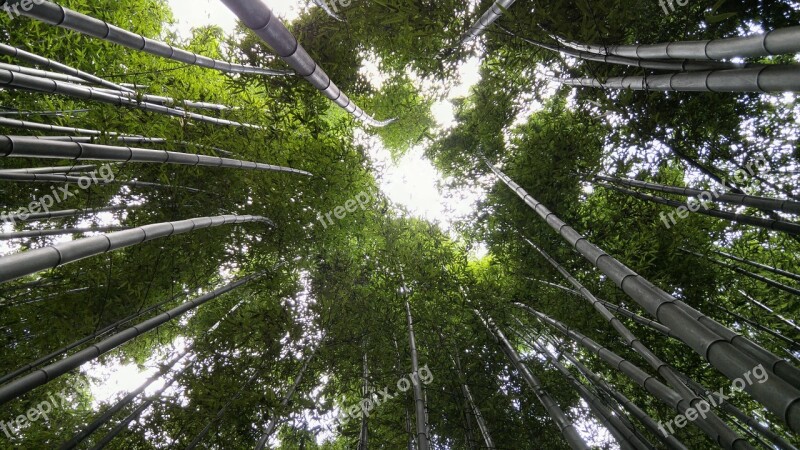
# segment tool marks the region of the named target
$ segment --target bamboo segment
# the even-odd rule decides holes
[[[91,100],[118,106],[128,106],[167,115],[197,120],[214,124],[259,129],[265,129],[259,125],[245,124],[224,119],[207,116],[157,104],[140,101],[135,98],[128,98],[121,93],[113,94],[84,86],[46,79],[0,69],[0,86],[6,86],[11,88],[29,90],[52,94],[57,94],[84,100]]]
[[[92,165],[70,165],[68,166],[42,167],[32,168],[10,169],[6,169],[0,170],[0,174],[48,174],[69,173],[86,171],[96,169],[96,166]]]
[[[689,211],[713,217],[717,217],[734,222],[771,230],[784,232],[793,235],[800,235],[800,225],[794,223],[778,220],[761,218],[753,216],[714,209],[707,209],[698,204],[694,211],[692,205],[647,194],[642,193],[612,185],[603,183],[596,183],[596,185],[628,195],[642,200],[649,201],[677,208],[685,208]],[[663,219],[666,224],[666,218]]]
[[[55,268],[84,258],[135,245],[155,239],[190,232],[195,230],[229,224],[237,224],[253,222],[272,223],[264,217],[247,215],[225,215],[213,217],[205,217],[172,222],[158,223],[103,235],[86,238],[14,254],[0,258],[0,283],[9,281],[44,270]]]
[[[90,233],[99,232],[103,233],[126,230],[130,227],[116,226],[104,226],[102,227],[78,228],[55,229],[22,231],[5,233],[0,233],[0,241],[40,237]]]
[[[251,281],[262,277],[267,272],[262,272],[241,278],[225,286],[203,295],[139,324],[114,335],[92,346],[55,363],[49,365],[0,387],[0,404],[4,404],[29,392],[35,388],[45,384],[63,375],[85,363],[91,361],[129,341],[202,305]]]
[[[291,72],[268,69],[237,64],[216,60],[180,49],[160,41],[156,41],[120,28],[95,18],[71,10],[54,3],[49,1],[34,4],[30,10],[22,10],[21,14],[49,24],[68,29],[136,50],[191,65],[218,70],[223,72],[253,74],[272,76],[281,75],[289,75]]]
[[[796,214],[800,214],[800,202],[789,200],[784,200],[733,193],[714,194],[709,196],[711,201],[747,206],[764,210],[779,211]],[[637,187],[655,191],[680,195],[688,197],[696,197],[702,194],[712,194],[708,191],[683,187],[677,187],[623,178],[616,178],[598,175],[594,178],[613,183],[633,187]]]
[[[0,63],[0,69],[8,70],[13,72],[17,72],[33,76],[67,82],[77,84],[81,84],[86,83],[86,80],[69,75],[30,68],[12,64]]]
[[[73,142],[47,141],[28,137],[0,135],[0,157],[19,157],[69,159],[78,161],[87,160],[162,163],[185,165],[219,167],[251,170],[284,172],[308,176],[312,176],[309,172],[285,167],[226,158],[159,150],[77,143]]]
[[[3,216],[3,220],[14,223],[15,221],[19,221],[23,222],[28,221],[33,221],[46,220],[66,217],[70,217],[85,214],[96,214],[104,212],[113,212],[136,208],[136,206],[111,206],[101,208],[81,210],[77,209],[61,210],[37,213],[21,214],[17,213],[13,213]]]
[[[394,119],[380,122],[371,117],[349,99],[316,62],[311,58],[303,47],[284,25],[272,12],[269,7],[259,0],[221,0],[225,5],[249,28],[274,49],[277,55],[324,95],[357,119],[361,120],[372,126],[382,127],[394,121]]]
[[[632,58],[649,59],[684,59],[707,60],[721,60],[739,57],[746,58],[756,58],[786,54],[800,53],[800,26],[794,26],[748,36],[695,41],[683,41],[654,44],[645,44],[602,46],[571,44],[577,48],[599,54],[615,55]]]
[[[514,4],[516,0],[496,0],[492,5],[470,28],[460,39],[460,44],[462,45],[474,39],[484,32],[484,31],[502,15],[502,9],[508,9]]]
[[[654,285],[589,241],[555,215],[502,172],[486,162],[490,169],[552,228],[595,267],[602,272],[653,317],[666,326],[684,343],[732,381],[738,379],[759,365],[761,361],[733,344],[734,337],[726,338],[719,334],[723,330],[736,335],[723,327],[711,329],[708,324],[699,320],[700,313]],[[745,385],[744,390],[777,415],[795,432],[800,432],[800,390],[772,373],[765,382]]]
[[[604,81],[593,78],[566,79],[560,78],[550,79],[565,85],[574,86],[655,91],[720,92],[800,92],[800,68],[793,66],[773,65],[753,68],[678,73],[658,75],[611,77]]]
[[[34,64],[63,73],[94,84],[108,88],[126,92],[133,92],[132,89],[123,85],[114,83],[55,61],[0,42],[0,54],[27,61]]]

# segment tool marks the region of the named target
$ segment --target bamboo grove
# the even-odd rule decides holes
[[[569,0],[498,1],[313,0],[288,22],[261,0],[220,0],[240,20],[233,35],[215,26],[194,27],[187,38],[173,31],[180,14],[165,0],[0,1],[0,337],[0,448],[431,449],[796,449],[800,442],[800,108],[800,11],[791,0],[702,3]],[[418,217],[382,192],[379,151],[399,160],[419,151],[440,172],[449,203],[465,190],[481,193],[470,214],[454,219],[450,228]],[[111,372],[141,373],[129,387],[110,386]],[[451,124],[434,117],[435,104],[449,101],[455,110]],[[464,97],[450,95],[464,75],[476,80]],[[370,63],[381,76],[360,69]]]

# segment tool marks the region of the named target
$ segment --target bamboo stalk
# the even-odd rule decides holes
[[[278,56],[325,96],[357,119],[361,120],[374,127],[382,127],[394,121],[394,119],[379,122],[367,114],[346,96],[318,64],[310,57],[305,49],[288,30],[279,18],[275,16],[267,5],[260,1],[246,0],[221,0],[225,5],[251,30],[273,48]]]
[[[657,91],[720,92],[800,92],[800,69],[794,66],[772,65],[762,67],[692,72],[683,72],[661,75],[611,77],[603,81],[593,78],[586,78],[568,79],[553,77],[549,80],[570,86]]]
[[[748,215],[713,209],[706,209],[699,205],[695,205],[693,212],[692,205],[660,197],[642,193],[612,185],[604,183],[594,183],[598,186],[619,192],[641,200],[649,201],[677,208],[684,207],[689,211],[708,216],[720,218],[737,223],[744,224],[775,231],[780,231],[792,235],[800,235],[800,225],[789,222],[771,219],[767,219]],[[666,218],[661,219],[666,223]]]
[[[87,81],[77,77],[60,73],[41,70],[15,65],[3,63],[0,63],[0,69],[8,70],[42,78],[46,78],[61,81],[78,84],[86,83]]]
[[[781,211],[796,214],[800,214],[800,202],[789,200],[785,200],[754,196],[744,194],[728,193],[723,193],[719,194],[709,195],[711,201],[748,206],[768,211]],[[662,192],[680,195],[688,197],[697,197],[704,193],[711,194],[707,191],[683,187],[676,187],[630,179],[609,177],[598,174],[595,178],[601,180],[632,187],[637,187]]]
[[[717,254],[733,260],[753,266],[794,280],[796,281],[800,281],[800,275],[780,269],[754,261],[743,258],[724,252],[712,249],[711,251]]]
[[[204,217],[173,222],[166,222],[147,225],[123,231],[76,240],[14,254],[0,258],[0,283],[9,281],[44,270],[55,268],[84,258],[135,245],[155,239],[189,232],[200,229],[214,227],[227,224],[237,224],[253,222],[273,223],[264,217],[247,215],[226,215],[213,217]]]
[[[723,327],[711,329],[712,324],[700,320],[700,313],[654,285],[603,251],[561,220],[506,175],[486,161],[487,166],[552,228],[586,259],[602,272],[653,317],[672,330],[679,339],[731,380],[735,380],[763,362],[734,344],[739,336]],[[800,432],[800,389],[778,376],[771,376],[763,383],[749,384],[743,389],[774,413],[795,432]]]
[[[0,241],[41,237],[68,235],[92,233],[98,232],[103,233],[126,230],[130,229],[129,227],[119,226],[101,226],[99,227],[77,228],[54,229],[21,231],[4,233],[0,233]]]
[[[692,251],[683,248],[679,248],[682,252],[703,258],[716,264],[748,277],[762,282],[773,287],[795,295],[800,295],[800,290],[755,273],[747,271],[735,265]]]
[[[141,101],[118,94],[112,94],[89,87],[52,80],[45,79],[0,69],[0,85],[12,88],[31,90],[44,93],[64,95],[68,97],[84,100],[91,100],[118,106],[125,106],[137,108],[166,115],[192,119],[213,124],[258,129],[264,129],[264,127],[207,116],[180,109],[172,108],[162,105]]]
[[[307,176],[312,176],[309,172],[285,167],[240,160],[159,150],[54,141],[46,141],[28,137],[18,136],[0,135],[0,157],[20,157],[70,159],[78,161],[87,160],[155,163],[164,163],[184,165],[232,168],[247,170],[272,171],[284,172]]]
[[[481,34],[499,18],[503,13],[503,9],[509,9],[514,4],[516,0],[496,0],[473,25],[468,29],[460,39],[460,45],[464,45],[477,37]]]
[[[0,404],[4,404],[29,392],[39,386],[43,385],[89,361],[93,360],[125,343],[178,317],[189,311],[193,310],[205,303],[263,276],[267,272],[262,272],[241,278],[225,286],[203,295],[139,324],[112,336],[92,346],[55,363],[49,365],[0,387]]]
[[[129,48],[187,64],[232,73],[256,74],[269,76],[290,75],[289,71],[282,71],[249,66],[216,60],[177,48],[169,44],[144,37],[92,17],[77,12],[48,1],[41,3],[35,3],[29,10],[21,9],[21,14],[48,24],[68,29]]]

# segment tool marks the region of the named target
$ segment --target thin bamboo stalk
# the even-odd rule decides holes
[[[231,168],[265,171],[276,171],[311,176],[309,172],[285,167],[219,157],[191,154],[160,150],[54,141],[46,141],[28,137],[18,136],[0,135],[0,157],[19,157],[69,159],[78,161],[87,160],[160,163]]]
[[[18,89],[25,89],[45,93],[62,95],[83,100],[91,100],[118,106],[127,106],[166,115],[192,119],[213,124],[258,129],[264,129],[264,127],[207,116],[180,109],[172,108],[162,105],[140,101],[135,98],[129,98],[119,94],[112,94],[89,87],[36,77],[0,69],[0,86]]]
[[[95,18],[77,12],[48,1],[34,4],[29,10],[20,10],[21,14],[38,20],[48,24],[68,29],[129,48],[187,64],[232,73],[254,74],[271,76],[290,75],[289,71],[281,71],[237,64],[213,59],[177,48],[169,44],[144,37]]]
[[[735,265],[692,251],[683,248],[679,248],[682,252],[706,259],[716,264],[748,277],[762,282],[773,287],[795,295],[800,295],[800,290],[755,273],[747,271]]]
[[[129,341],[202,305],[251,281],[261,277],[267,272],[262,272],[241,278],[225,286],[203,295],[139,324],[112,336],[92,346],[55,363],[51,364],[0,387],[0,404],[4,404],[29,392],[39,386],[43,385],[89,361],[93,360]]]
[[[701,314],[651,283],[603,251],[561,220],[544,205],[529,195],[517,184],[502,172],[486,162],[489,168],[554,230],[595,267],[602,272],[654,318],[672,330],[679,339],[731,380],[735,380],[757,367],[763,360],[756,358],[733,343],[739,336],[723,327],[711,329],[708,323],[700,320]],[[778,376],[770,376],[765,382],[745,385],[744,390],[774,413],[795,432],[800,432],[800,389]]]
[[[60,73],[41,70],[12,64],[0,63],[0,69],[8,70],[42,78],[46,78],[61,81],[78,84],[86,83],[87,81],[77,77]]]
[[[123,231],[76,240],[14,254],[0,258],[0,283],[9,281],[44,270],[55,268],[84,258],[135,245],[155,239],[190,232],[195,230],[229,224],[237,224],[253,222],[260,222],[274,225],[270,220],[259,216],[243,215],[226,215],[213,217],[204,217],[173,222],[166,222],[147,225]]]
[[[131,88],[108,81],[96,76],[55,61],[0,42],[0,54],[27,61],[31,63],[75,77],[97,85],[125,92],[133,92]]]
[[[569,43],[575,48],[600,54],[605,54],[644,59],[676,59],[719,60],[739,57],[748,58],[756,58],[786,54],[800,53],[800,26],[794,26],[746,36],[707,40],[671,42],[667,43],[602,46]]]
[[[742,290],[738,290],[745,298],[762,309],[773,315],[787,325],[791,327],[796,331],[800,332],[800,327],[793,322],[784,317],[773,310],[752,297],[750,296]]]
[[[0,241],[18,239],[22,239],[42,237],[80,234],[93,233],[103,233],[126,230],[130,229],[129,227],[119,226],[99,226],[101,227],[77,228],[54,229],[21,231],[16,232],[0,233]]]
[[[490,333],[514,366],[519,374],[523,378],[559,429],[565,439],[572,449],[577,449],[588,450],[588,446],[578,432],[574,424],[570,422],[562,410],[545,389],[539,380],[522,362],[517,352],[509,342],[503,333],[494,323],[490,317],[483,318],[477,310],[473,310],[479,319],[487,328]]]
[[[4,216],[0,214],[0,218],[8,222],[14,223],[17,221],[33,221],[54,219],[58,218],[69,217],[86,214],[96,214],[104,212],[114,212],[137,208],[137,205],[125,206],[122,205],[118,206],[114,206],[101,208],[80,210],[76,209],[61,210],[37,213],[33,213],[21,215],[17,213],[8,214]],[[25,216],[25,220],[21,218]]]
[[[717,250],[711,249],[712,252],[725,257],[729,259],[756,267],[794,280],[796,281],[800,281],[800,275],[777,268],[761,263],[736,256],[729,253],[724,252]]]
[[[707,196],[711,201],[748,206],[764,210],[781,211],[796,214],[800,214],[800,202],[789,200],[785,200],[754,196],[744,194],[726,193],[716,194]],[[650,190],[674,194],[690,197],[696,197],[702,194],[711,194],[707,191],[683,187],[676,187],[630,179],[609,177],[598,174],[595,178],[601,180],[632,187],[638,187]]]
[[[426,412],[426,406],[421,385],[419,381],[415,381],[413,385],[416,425],[417,450],[430,450],[430,438],[427,431]],[[409,300],[405,299],[406,318],[409,338],[409,346],[411,358],[412,373],[419,374],[419,363],[415,336],[413,326],[413,320]]]
[[[634,191],[605,183],[594,183],[598,186],[625,194],[638,199],[666,205],[676,208],[684,207],[689,211],[738,223],[776,231],[781,231],[793,235],[800,235],[800,225],[794,223],[778,220],[762,218],[748,215],[713,209],[706,209],[699,205],[694,205],[684,203]],[[665,217],[663,220],[667,223]]]
[[[462,36],[460,40],[460,45],[463,45],[479,36],[503,14],[503,9],[508,9],[514,4],[516,0],[496,0],[492,5]]]
[[[737,69],[690,72],[683,72],[661,75],[611,77],[603,81],[593,78],[586,78],[568,79],[553,77],[549,79],[565,85],[587,87],[657,91],[720,92],[800,92],[800,71],[796,66],[772,65],[771,66]]]
[[[460,378],[463,393],[473,415],[474,415],[485,444],[487,450],[495,450],[495,446],[490,434],[487,424],[470,391],[466,383],[457,349],[455,349],[453,361]]]
[[[394,121],[394,119],[380,122],[368,115],[345,95],[318,64],[310,57],[305,49],[288,30],[279,18],[275,16],[267,5],[260,1],[248,0],[222,0],[222,2],[249,28],[275,50],[276,54],[312,85],[333,102],[356,118],[374,127],[382,127]]]
[[[33,174],[52,174],[63,173],[78,172],[96,169],[96,166],[92,165],[69,165],[65,166],[45,167],[13,169],[6,169],[0,170],[0,174],[14,173]]]

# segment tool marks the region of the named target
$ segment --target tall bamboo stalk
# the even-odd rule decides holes
[[[612,185],[603,183],[596,183],[596,185],[628,195],[632,197],[677,208],[683,207],[689,211],[704,215],[725,219],[734,222],[753,226],[770,230],[781,231],[793,235],[800,235],[800,225],[794,223],[778,220],[768,219],[742,214],[713,209],[706,209],[700,204],[692,205],[647,194],[642,193]],[[661,219],[667,224],[666,218]]]
[[[416,424],[417,450],[430,450],[430,442],[427,430],[426,415],[426,407],[421,385],[419,380],[415,377],[413,384]],[[411,358],[412,374],[419,374],[419,365],[416,342],[413,326],[413,320],[410,305],[406,298],[405,305]]]
[[[503,14],[503,9],[508,9],[514,4],[516,0],[496,0],[489,9],[485,11],[483,15],[479,18],[461,38],[459,43],[462,45],[474,39],[484,32],[489,27]]]
[[[499,328],[494,324],[493,320],[489,317],[484,318],[477,310],[473,310],[479,319],[487,328],[495,340],[512,363],[516,370],[529,386],[558,428],[571,448],[575,450],[588,450],[587,444],[581,437],[574,424],[570,422],[562,410],[549,394],[544,388],[538,378],[522,363],[521,359],[516,351]]]
[[[569,43],[575,48],[600,54],[606,54],[645,59],[675,59],[720,60],[739,57],[748,58],[755,58],[800,52],[800,26],[794,26],[748,36],[692,41],[683,41],[655,44],[641,44],[604,46],[586,45],[578,43]]]
[[[784,323],[800,333],[800,327],[793,322],[778,314],[772,309],[763,304],[747,294],[747,293],[741,290],[738,290],[739,293],[743,295],[746,299],[756,305],[760,308],[766,311],[770,314],[776,317]]]
[[[795,295],[800,295],[800,289],[795,288],[784,284],[763,276],[743,269],[735,265],[692,251],[680,247],[681,251],[698,257],[706,259],[716,264],[748,277],[762,282],[773,287]]]
[[[361,424],[358,442],[356,450],[368,450],[368,425],[367,414],[362,414],[361,420]],[[368,378],[369,374],[367,354],[366,351],[363,355],[362,389],[362,398],[367,399],[370,394],[369,389],[369,382]]]
[[[68,29],[90,36],[157,56],[181,62],[187,64],[232,73],[242,73],[272,76],[291,74],[286,71],[280,71],[232,63],[213,59],[177,48],[169,44],[144,37],[97,19],[63,7],[47,0],[47,2],[35,3],[30,10],[20,10],[21,14],[38,20],[48,24]]]
[[[494,450],[495,446],[490,434],[484,418],[473,397],[466,382],[461,365],[460,358],[457,350],[455,348],[453,362],[459,376],[459,380],[462,388],[462,392],[468,404],[470,410],[475,418],[484,441],[487,450]]]
[[[0,135],[0,157],[52,158],[59,159],[107,161],[163,163],[198,166],[205,166],[267,171],[276,171],[311,176],[309,172],[286,167],[233,159],[160,150],[58,141],[50,141],[21,136]]]
[[[118,106],[127,106],[166,115],[195,120],[220,125],[258,129],[264,129],[264,127],[251,124],[237,122],[199,114],[180,109],[168,107],[163,105],[141,101],[136,98],[130,98],[120,93],[115,94],[97,90],[97,89],[76,84],[72,84],[0,69],[0,87],[28,90],[45,93],[62,95],[83,100],[91,100]]]
[[[56,72],[51,72],[12,64],[0,63],[0,69],[7,70],[33,76],[61,81],[76,84],[82,84],[87,82],[87,81],[77,77]]]
[[[679,404],[678,407],[682,409],[696,408],[702,401],[683,381],[672,367],[667,364],[651,350],[618,319],[587,289],[565,269],[545,252],[525,237],[522,238],[553,266],[581,295],[622,338],[623,342],[643,358],[684,400],[688,402],[688,406]],[[715,441],[726,448],[748,448],[748,445],[741,445],[742,438],[713,413],[709,413],[704,416],[696,418],[698,422],[707,422],[707,424],[697,424],[702,428],[713,431],[716,435]]]
[[[31,174],[45,174],[62,173],[79,172],[96,169],[96,166],[92,165],[76,165],[48,167],[25,168],[15,169],[4,169],[0,170],[0,174],[16,173]]]
[[[89,361],[96,359],[100,356],[139,336],[183,315],[187,312],[195,309],[205,303],[214,299],[266,274],[265,272],[246,276],[213,291],[205,294],[137,325],[115,334],[91,346],[55,363],[51,364],[0,387],[0,404],[4,404],[29,392],[39,386],[43,385]]]
[[[0,283],[9,281],[44,270],[55,268],[84,258],[135,245],[155,239],[190,232],[196,230],[230,224],[237,224],[253,222],[272,224],[270,220],[260,216],[243,215],[225,215],[213,217],[204,217],[173,222],[167,222],[152,224],[113,233],[76,240],[14,254],[0,258]]]
[[[312,58],[298,41],[288,30],[279,18],[275,16],[267,5],[260,1],[254,0],[221,0],[225,5],[249,28],[272,48],[278,56],[324,95],[350,114],[372,126],[381,127],[390,124],[394,119],[380,122],[371,117],[349,99]]]
[[[680,72],[671,74],[659,75],[611,77],[603,81],[593,78],[579,78],[575,79],[551,78],[551,80],[570,86],[657,91],[730,92],[800,92],[800,70],[793,66],[773,65],[763,67],[693,72]]]
[[[99,227],[77,228],[53,229],[20,231],[4,233],[0,233],[0,241],[19,239],[24,239],[42,237],[80,234],[93,233],[105,233],[126,230],[130,227],[118,226],[97,226]]]
[[[23,214],[15,213],[9,214],[5,216],[5,220],[13,223],[16,221],[35,221],[77,216],[80,215],[96,214],[104,212],[111,212],[122,211],[128,209],[134,209],[138,206],[134,205],[129,206],[122,205],[99,208],[79,210],[79,209],[60,210],[38,213]],[[21,218],[25,216],[25,220]]]
[[[296,392],[301,382],[310,362],[322,344],[320,343],[305,357],[302,365],[292,385],[285,394],[281,402],[280,407],[285,408]],[[278,423],[278,418],[274,413],[267,425],[266,430],[259,439],[256,445],[256,450],[262,450],[264,449],[269,438],[274,431]]]
[[[750,265],[776,274],[782,276],[792,279],[796,281],[800,281],[800,275],[751,260],[739,257],[735,255],[717,250],[711,249],[712,252],[738,262]]]
[[[714,193],[714,195],[708,195],[710,201],[748,206],[764,210],[781,211],[796,214],[800,214],[800,202],[789,200],[777,199],[732,193]],[[600,175],[596,175],[596,179],[627,186],[638,187],[655,191],[680,195],[688,197],[696,197],[702,194],[710,194],[709,191],[684,187],[677,187],[623,178],[617,178]]]
[[[133,92],[132,88],[105,80],[89,73],[81,71],[69,66],[6,44],[0,42],[0,54],[27,61],[48,69],[52,69],[56,71],[100,86],[125,92]]]
[[[710,329],[708,323],[700,321],[701,314],[654,285],[593,244],[556,216],[501,171],[486,162],[490,169],[552,228],[586,259],[602,272],[653,317],[673,331],[679,339],[731,380],[736,380],[763,362],[734,344],[738,336],[723,327]],[[793,431],[800,433],[800,384],[794,385],[788,383],[779,376],[771,376],[763,383],[749,384],[743,389],[777,415]],[[722,329],[733,335],[721,336]]]

